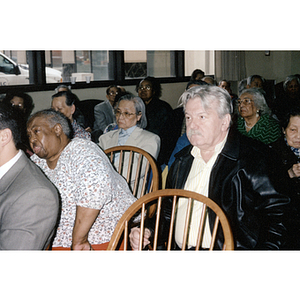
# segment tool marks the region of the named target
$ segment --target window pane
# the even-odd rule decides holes
[[[6,50],[0,52],[0,86],[12,85],[29,84],[29,70],[26,59],[26,51],[18,51]]]
[[[114,78],[109,78],[108,65],[109,65],[108,52],[109,51],[92,51],[92,67],[94,78],[94,80],[105,80],[112,79]]]
[[[137,78],[141,78],[146,76],[163,77],[170,77],[175,76],[172,66],[172,58],[171,51],[133,51],[124,51],[125,73],[125,79]]]
[[[214,62],[215,60],[214,51],[185,51],[185,76],[191,76],[192,72],[196,69],[200,69],[204,71],[205,75],[215,75],[215,70],[214,72],[215,66]]]
[[[52,50],[54,51],[46,51],[46,65],[62,72],[62,82],[67,83],[71,82],[72,76],[76,82],[85,82],[89,79],[90,81],[99,80],[106,80],[110,79],[108,73],[108,51],[87,51],[83,50],[69,51],[56,51]],[[51,55],[49,59],[48,58],[47,52]]]

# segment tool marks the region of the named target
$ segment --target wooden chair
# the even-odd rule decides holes
[[[105,150],[105,152],[108,156],[111,162],[115,167],[118,173],[122,175],[130,186],[132,190],[133,195],[137,198],[139,198],[147,193],[158,190],[159,186],[160,180],[158,169],[155,159],[147,152],[137,147],[123,145],[125,146],[118,146],[110,148]],[[117,153],[119,154],[118,161],[116,164],[114,161]]]
[[[188,230],[191,213],[191,209],[193,205],[193,201],[198,201],[204,204],[203,205],[195,250],[199,250],[202,244],[203,235],[207,213],[211,209],[209,213],[215,214],[214,226],[211,232],[212,237],[209,250],[213,250],[215,245],[217,233],[220,229],[223,233],[224,241],[223,240],[222,250],[234,250],[234,241],[230,225],[227,218],[221,208],[214,202],[210,199],[197,193],[185,190],[175,189],[166,189],[150,193],[142,197],[132,204],[124,214],[119,221],[110,240],[107,250],[125,250],[130,249],[128,236],[129,236],[132,219],[137,213],[141,212],[140,229],[141,231],[139,243],[139,249],[142,249],[142,244],[145,226],[145,220],[147,217],[146,211],[147,205],[157,202],[157,211],[156,216],[153,243],[151,250],[157,250],[157,246],[159,231],[162,202],[168,200],[164,197],[173,197],[172,214],[170,220],[170,228],[168,236],[168,240],[165,246],[167,250],[171,250],[172,241],[175,223],[176,206],[180,197],[187,198],[188,204],[183,237],[182,250],[185,250],[188,237]],[[120,249],[120,244],[124,243],[123,249]]]

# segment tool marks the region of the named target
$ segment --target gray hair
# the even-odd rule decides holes
[[[243,90],[246,89],[247,83],[247,78],[245,78],[241,80],[238,85],[238,90],[239,96]]]
[[[141,117],[139,121],[137,121],[137,126],[144,129],[147,125],[146,111],[144,102],[143,101],[141,98],[130,93],[128,93],[120,97],[120,98],[116,104],[115,108],[116,110],[119,106],[119,103],[123,100],[125,100],[133,102],[135,107],[136,113],[137,115],[141,114]]]
[[[263,85],[265,82],[265,80],[262,76],[258,75],[252,75],[248,77],[247,80],[247,85],[248,85],[250,86],[252,82],[256,79],[260,79],[262,82]]]
[[[65,135],[70,139],[73,137],[73,129],[69,119],[66,117],[61,113],[52,109],[47,109],[36,112],[30,118],[27,123],[28,125],[34,118],[41,117],[47,119],[47,120],[51,129],[52,128],[57,124],[60,124]]]
[[[263,94],[263,90],[258,88],[248,88],[250,89],[246,89],[241,92],[240,97],[245,94],[249,94],[253,96],[253,100],[256,108],[259,110],[259,114],[262,115],[267,114],[271,115],[271,111],[266,102],[265,98]]]
[[[66,91],[71,91],[70,87],[69,87],[66,85],[62,84],[58,86],[55,88],[55,93],[58,93],[59,91],[59,89],[64,89]]]
[[[196,98],[200,98],[202,106],[206,110],[212,108],[213,103],[216,103],[217,112],[220,119],[224,118],[227,113],[231,115],[232,111],[232,103],[231,98],[229,94],[225,89],[215,86],[209,85],[203,86],[196,86],[191,88],[183,93],[179,100],[182,104],[185,110],[186,105],[189,100]]]
[[[296,80],[298,84],[299,85],[300,85],[300,81],[298,76],[294,75],[291,75],[287,77],[286,78],[283,84],[283,86],[284,91],[286,91],[287,87],[287,86],[292,80]]]

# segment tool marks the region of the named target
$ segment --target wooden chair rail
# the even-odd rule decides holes
[[[234,242],[231,228],[226,216],[220,207],[212,200],[204,196],[194,192],[176,189],[165,189],[156,191],[143,196],[130,206],[121,218],[116,227],[110,242],[108,246],[107,250],[116,250],[117,246],[122,236],[124,237],[124,250],[128,249],[128,236],[130,228],[129,226],[131,218],[139,211],[141,211],[140,229],[141,231],[139,243],[139,250],[143,249],[143,240],[144,236],[145,220],[147,213],[147,205],[157,199],[155,224],[153,244],[152,249],[157,250],[158,236],[160,223],[161,208],[164,197],[173,197],[172,212],[170,220],[170,228],[166,248],[167,250],[171,250],[175,221],[176,206],[179,198],[187,198],[188,202],[184,231],[183,236],[182,250],[185,250],[188,237],[189,222],[191,214],[191,209],[194,200],[203,203],[203,206],[200,218],[199,229],[197,237],[196,250],[200,250],[204,233],[205,223],[207,216],[207,212],[210,208],[215,214],[215,219],[213,228],[211,232],[211,242],[209,250],[213,250],[216,240],[218,229],[220,225],[223,232],[224,239],[223,250],[234,250]]]

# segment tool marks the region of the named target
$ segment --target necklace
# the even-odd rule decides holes
[[[253,128],[254,124],[253,126],[249,126],[246,124],[246,120],[244,123],[245,123],[245,127],[249,128],[249,129]]]

